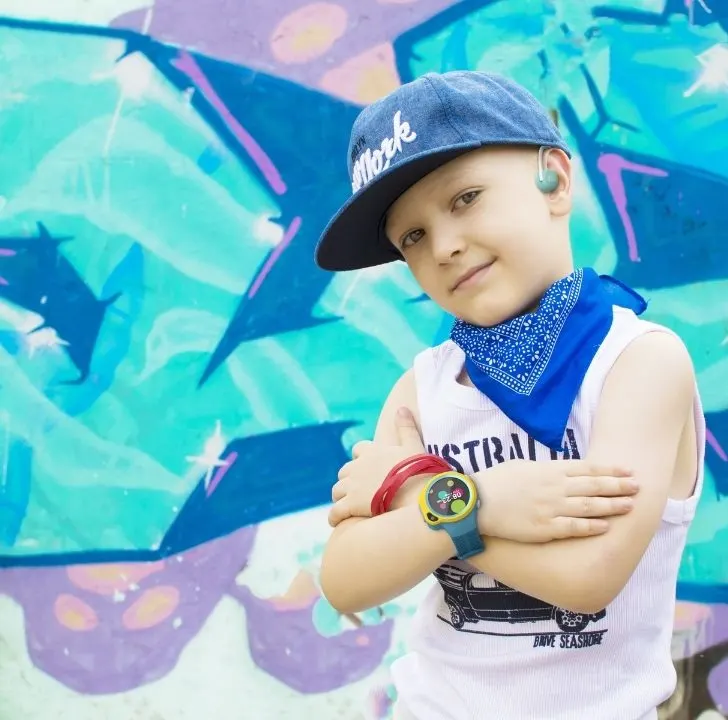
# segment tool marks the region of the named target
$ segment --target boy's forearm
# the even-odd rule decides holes
[[[328,544],[323,558],[320,580],[323,592],[330,604],[342,613],[358,612],[387,602],[413,588],[454,554],[454,546],[447,533],[433,531],[424,522],[417,505],[409,505],[376,517],[350,519],[338,527]]]
[[[454,555],[453,543],[445,531],[432,531],[423,521],[418,506],[410,504],[375,518],[356,518],[348,521],[336,531],[340,535],[326,547],[321,570],[321,585],[328,602],[342,613],[359,612],[389,601],[413,588]],[[468,560],[473,566],[515,589],[554,605],[575,611],[598,612],[608,601],[601,590],[609,588],[603,564],[599,567],[589,560],[592,549],[596,558],[599,538],[586,538],[527,544],[496,538],[486,538],[486,551]]]
[[[612,585],[608,581],[606,564],[598,562],[601,538],[597,537],[557,540],[546,543],[521,543],[503,539],[485,537],[486,551],[468,560],[474,567],[519,591],[559,607],[574,611],[599,612],[612,598],[608,596]]]
[[[565,609],[590,611],[608,596],[612,585],[604,575],[604,563],[599,568],[597,558],[604,556],[604,537],[578,538],[540,543],[523,543],[505,539],[487,536],[487,527],[483,527],[486,551],[468,560],[477,569],[522,592]],[[417,498],[424,479],[416,478],[408,482],[395,499],[394,507],[407,507],[417,509]],[[485,484],[485,477],[476,475],[481,485]],[[419,521],[424,525],[418,510]],[[448,535],[443,530],[437,534]],[[598,606],[594,612],[603,609]]]
[[[454,554],[454,546],[446,531],[433,531],[424,523],[417,501],[425,477],[411,478],[396,496],[391,511],[375,518],[349,520],[336,531],[340,536],[329,541],[322,568],[322,586],[329,602],[342,612],[357,612],[388,601],[414,587]],[[618,593],[626,580],[617,552],[610,541],[613,530],[602,536],[553,541],[544,543],[524,543],[488,536],[487,520],[481,528],[485,537],[486,551],[467,561],[479,570],[522,592],[568,610],[598,613]],[[487,494],[486,477],[477,477]],[[615,517],[612,522],[619,525],[624,519]]]

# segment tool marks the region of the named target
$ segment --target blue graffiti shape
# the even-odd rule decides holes
[[[397,72],[403,83],[416,79],[413,73],[413,60],[420,58],[415,46],[421,41],[447,28],[452,28],[454,34],[448,39],[439,70],[444,71],[458,69],[462,70],[471,69],[465,50],[465,46],[468,32],[468,16],[504,0],[460,0],[433,16],[428,20],[403,33],[394,40],[393,46]],[[514,13],[517,22],[522,22],[523,18]],[[544,12],[548,11],[547,3],[544,3]]]
[[[660,13],[621,7],[611,7],[607,5],[595,7],[592,12],[595,18],[605,18],[619,21],[628,24],[641,24],[653,26],[663,26],[668,24],[671,16],[676,15],[687,16],[693,26],[704,26],[717,23],[728,32],[728,4],[723,0],[666,0],[664,8]]]
[[[228,445],[221,457],[226,464],[207,482],[203,478],[190,496],[164,538],[160,550],[163,555],[169,555],[228,534],[248,525],[261,523],[272,518],[323,505],[331,501],[331,489],[340,468],[348,459],[341,441],[342,433],[354,424],[349,422],[337,422],[286,430],[235,440]],[[283,466],[279,461],[282,456],[289,459]]]
[[[587,68],[581,67],[599,119],[598,127],[589,131],[582,125],[572,105],[565,97],[559,101],[558,110],[563,122],[575,138],[587,175],[604,211],[619,256],[614,274],[627,284],[644,288],[678,287],[685,284],[728,277],[728,246],[719,240],[728,222],[728,204],[722,201],[728,191],[728,179],[701,169],[673,163],[663,158],[648,156],[598,141],[596,137],[601,127],[615,121],[608,116],[602,99]]]
[[[333,275],[322,271],[313,262],[314,248],[323,227],[350,192],[344,162],[350,129],[358,111],[354,106],[288,81],[191,53],[201,76],[193,78],[181,70],[177,50],[160,44],[139,42],[133,46],[145,53],[168,79],[183,90],[204,77],[205,85],[192,95],[191,103],[230,149],[264,187],[270,182],[230,126],[231,116],[262,149],[282,178],[283,186],[271,188],[282,211],[277,221],[283,230],[283,240],[268,255],[258,268],[198,382],[201,387],[241,343],[262,337],[310,328],[335,319],[315,316],[314,309]]]
[[[101,289],[101,296],[119,299],[109,308],[104,320],[103,331],[99,333],[93,357],[94,371],[94,382],[85,384],[72,393],[62,392],[52,386],[47,389],[47,396],[69,415],[76,416],[84,412],[94,404],[99,397],[111,387],[118,367],[126,357],[131,344],[133,327],[141,312],[147,288],[143,285],[145,256],[142,246],[134,242],[124,256],[113,269]]]
[[[706,462],[712,474],[717,492],[719,497],[728,497],[728,410],[706,413],[706,423],[709,431],[708,444],[706,451]]]
[[[105,300],[98,300],[73,266],[59,250],[60,244],[71,239],[67,237],[52,237],[42,223],[38,223],[38,238],[0,237],[0,276],[4,279],[0,286],[0,296],[25,309],[42,316],[43,320],[32,332],[51,327],[65,343],[65,349],[71,361],[79,372],[79,377],[64,384],[81,384],[88,378],[95,345],[107,308],[121,295],[117,293]]]
[[[642,157],[623,149],[620,155],[626,162],[617,182],[622,191],[625,205],[621,208],[612,206],[607,214],[612,235],[615,239],[618,256],[616,275],[628,284],[644,288],[671,287],[728,277],[728,244],[724,240],[725,229],[728,225],[728,179],[661,159]],[[627,230],[634,238],[634,251],[638,257],[629,257]],[[613,202],[618,204],[619,198],[613,198]]]
[[[15,542],[23,522],[30,497],[32,457],[33,452],[31,447],[20,438],[12,437],[6,429],[5,433],[0,431],[0,546],[11,547]]]

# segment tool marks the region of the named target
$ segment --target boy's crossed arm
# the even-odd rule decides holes
[[[556,466],[553,460],[540,463],[510,462],[474,476],[484,490],[485,510],[481,531],[486,537],[486,551],[468,562],[513,588],[569,610],[592,612],[602,609],[620,592],[638,564],[656,530],[669,495],[689,496],[695,479],[697,454],[692,412],[695,387],[692,365],[683,344],[672,335],[656,332],[637,338],[621,355],[605,381],[584,467],[630,468],[640,485],[632,511],[615,518],[618,511],[605,505],[605,498],[592,498],[596,506],[608,508],[604,515],[612,516],[608,532],[597,535],[586,519],[561,536],[592,535],[548,542],[519,542],[491,536],[498,526],[519,525],[527,536],[526,522],[532,521],[534,508],[549,498],[533,485],[519,483],[527,471],[532,484],[535,471],[553,478]],[[382,603],[412,588],[453,555],[452,541],[444,531],[434,532],[424,524],[416,504],[417,486],[402,489],[395,510],[375,518],[352,517],[338,524],[327,546],[321,573],[322,588],[332,605],[348,613]],[[374,441],[390,447],[399,443],[395,418],[396,409],[402,405],[415,406],[413,376],[408,372],[394,388],[382,412]],[[514,481],[488,484],[488,479],[512,470],[519,473],[507,479]],[[607,495],[628,495],[614,480]],[[508,537],[519,537],[518,533],[500,532]]]
[[[518,543],[498,538],[488,539],[486,552],[470,560],[476,567],[521,591],[568,609],[594,613],[605,607],[618,595],[633,573],[657,530],[669,496],[688,497],[693,491],[698,468],[693,409],[695,386],[692,364],[685,348],[677,338],[661,331],[639,337],[624,351],[605,381],[592,432],[586,460],[599,464],[614,464],[631,469],[640,486],[632,512],[611,519],[609,532],[598,536],[555,541],[539,545]]]

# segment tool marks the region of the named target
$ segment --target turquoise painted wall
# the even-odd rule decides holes
[[[404,267],[392,266],[330,277],[313,266],[313,247],[321,227],[349,192],[343,159],[351,123],[361,106],[423,72],[469,67],[501,71],[525,84],[552,110],[575,152],[578,200],[573,225],[577,261],[618,276],[650,298],[649,317],[679,331],[693,353],[708,419],[707,485],[681,570],[674,650],[681,685],[663,717],[714,720],[728,713],[728,274],[728,6],[718,0],[581,0],[258,2],[111,0],[96,3],[0,0],[0,647],[0,720],[73,718],[148,719],[386,718],[390,711],[389,663],[402,649],[408,620],[424,588],[367,614],[341,617],[323,599],[316,584],[332,479],[354,441],[370,437],[382,398],[418,350],[443,338],[449,320],[420,293]]]

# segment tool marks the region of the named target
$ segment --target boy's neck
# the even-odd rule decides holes
[[[548,290],[553,284],[574,273],[575,269],[573,263],[562,266],[562,267],[560,272],[555,273],[556,277],[553,278],[549,284],[532,304],[525,309],[519,314],[513,316],[507,320],[502,321],[504,322],[508,322],[516,317],[522,316],[531,313],[535,312],[538,308],[544,296]]]

